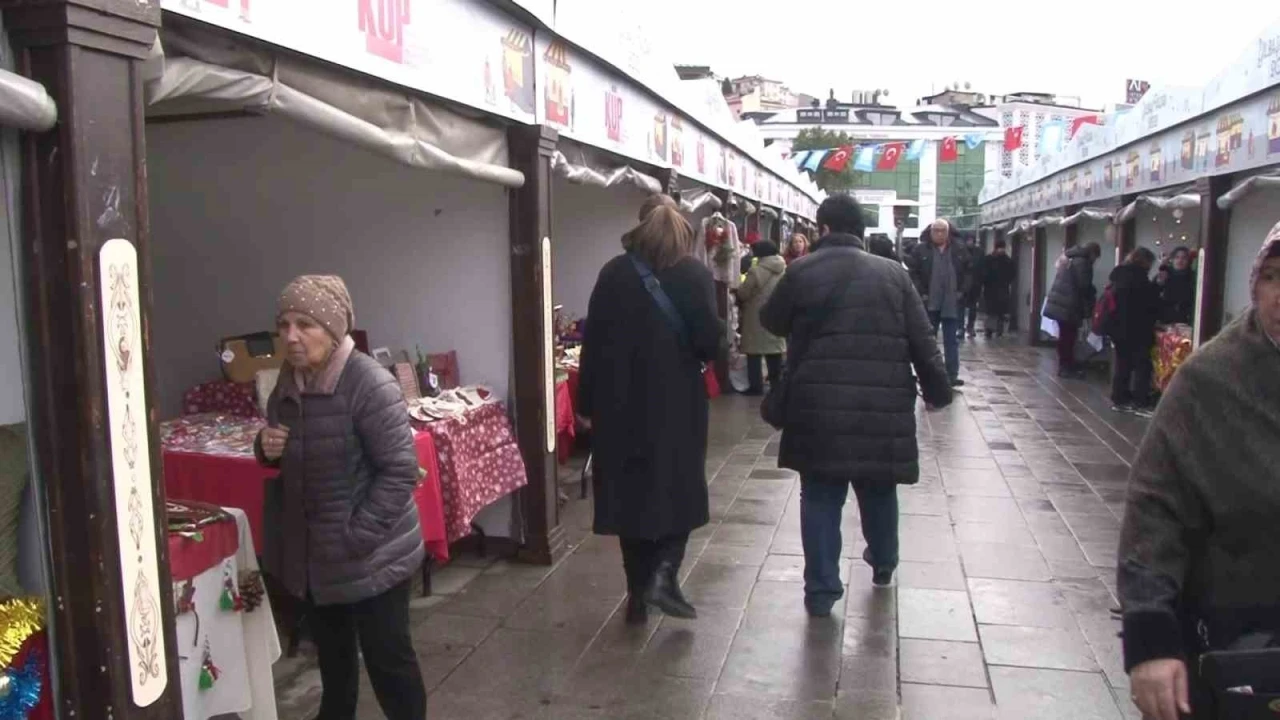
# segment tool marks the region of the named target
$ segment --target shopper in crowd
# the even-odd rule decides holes
[[[881,233],[875,233],[870,236],[868,243],[868,250],[871,254],[891,260],[895,262],[899,262],[897,257],[892,239],[887,234]]]
[[[968,255],[963,246],[954,241],[953,229],[946,219],[938,219],[929,228],[929,242],[920,242],[914,250],[909,265],[913,282],[925,304],[935,333],[941,327],[947,372],[953,388],[964,384],[959,377],[959,343],[964,300],[969,294],[968,283],[972,281]]]
[[[792,235],[786,249],[784,256],[785,261],[789,264],[809,253],[809,243],[808,238],[804,233],[798,232]]]
[[[780,377],[785,341],[764,329],[760,322],[760,310],[770,298],[787,268],[785,261],[779,256],[777,247],[772,241],[762,240],[751,247],[757,263],[749,270],[745,281],[736,292],[741,308],[741,350],[747,357],[748,379],[748,395],[762,395],[764,389],[762,362],[767,365],[769,381],[775,384]]]
[[[983,278],[985,255],[982,247],[975,236],[967,236],[964,246],[969,257],[968,268],[968,278],[964,284],[968,287],[963,299],[963,313],[964,325],[962,329],[961,340],[966,335],[970,338],[976,338],[977,334],[976,328],[983,289]]]
[[[1166,324],[1184,324],[1189,325],[1193,322],[1196,298],[1196,277],[1191,268],[1191,252],[1185,247],[1178,247],[1173,252],[1169,260],[1167,274],[1161,286],[1161,321]]]
[[[859,505],[867,548],[862,558],[871,566],[875,586],[890,586],[898,561],[898,511],[896,485],[917,483],[919,472],[915,419],[918,375],[925,402],[938,408],[950,404],[952,393],[924,305],[901,264],[863,252],[864,216],[858,202],[846,194],[829,195],[817,212],[822,235],[811,256],[793,263],[760,315],[764,327],[789,339],[779,465],[801,473],[801,532],[805,558],[805,607],[812,616],[827,616],[844,591],[840,575],[842,510],[851,484]]]
[[[278,299],[277,326],[288,352],[267,408],[267,425],[254,444],[259,462],[281,472],[269,485],[264,518],[264,566],[291,595],[310,603],[309,628],[317,647],[322,690],[320,719],[355,720],[362,658],[381,709],[392,720],[422,720],[426,715],[426,694],[409,628],[410,582],[424,560],[424,546],[412,494],[419,477],[419,465],[402,391],[395,378],[374,359],[356,350],[350,332],[354,321],[353,304],[344,282],[339,277],[308,275],[289,282]]]
[[[578,411],[593,432],[594,532],[619,536],[629,593],[625,618],[632,624],[645,623],[650,605],[669,615],[691,619],[697,612],[681,593],[677,578],[690,532],[710,521],[705,465],[708,430],[708,405],[702,364],[715,358],[724,332],[717,313],[713,278],[708,269],[692,257],[694,232],[670,197],[656,196],[642,208],[640,225],[628,233],[627,253],[607,262],[599,276],[589,302],[580,367]]]
[[[1044,309],[1045,316],[1057,322],[1059,327],[1059,334],[1057,342],[1058,364],[1058,374],[1062,377],[1083,377],[1083,370],[1076,361],[1075,351],[1081,327],[1085,319],[1091,317],[1097,296],[1097,291],[1093,281],[1093,268],[1101,253],[1100,245],[1094,241],[1086,245],[1070,248],[1065,253],[1065,261],[1060,263]]]
[[[1154,253],[1149,249],[1140,247],[1132,251],[1124,262],[1113,270],[1109,277],[1115,301],[1114,315],[1107,320],[1106,334],[1111,337],[1114,348],[1114,361],[1111,397],[1113,409],[1118,412],[1133,412],[1144,415],[1150,415],[1153,371],[1151,353],[1155,340],[1155,329],[1160,313],[1160,289],[1149,277],[1156,260]]]
[[[1217,706],[1197,658],[1206,651],[1280,646],[1280,538],[1275,519],[1280,516],[1280,441],[1280,310],[1280,225],[1273,227],[1254,265],[1251,282],[1252,307],[1181,365],[1159,406],[1132,466],[1118,556],[1118,593],[1122,607],[1124,666],[1130,677],[1132,699],[1148,720],[1179,720],[1181,713],[1199,719],[1245,717]],[[1276,686],[1257,688],[1255,678],[1249,692],[1274,693]],[[1245,684],[1228,676],[1221,679],[1226,688]],[[1265,699],[1257,699],[1257,718],[1266,714]],[[1255,699],[1236,693],[1236,704]]]
[[[1007,251],[1007,241],[1001,237],[995,241],[993,252],[985,258],[982,267],[981,276],[983,308],[986,318],[985,334],[988,339],[994,336],[1003,337],[1008,316],[1011,310],[1012,286],[1016,276],[1016,266]]]

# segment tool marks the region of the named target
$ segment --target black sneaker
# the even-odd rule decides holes
[[[888,568],[874,569],[872,581],[873,586],[877,588],[888,588],[893,586],[894,582],[894,569]]]
[[[1136,406],[1131,409],[1131,412],[1137,416],[1150,419],[1154,416],[1154,408],[1143,406]]]
[[[1113,403],[1111,410],[1114,412],[1125,414],[1130,414],[1134,413],[1135,409],[1132,405],[1125,403]]]
[[[813,618],[826,618],[831,616],[834,605],[834,601],[811,601],[806,598],[805,603],[806,613]]]
[[[964,381],[958,378],[954,378],[950,380],[950,387],[955,388],[963,387],[966,383]]]

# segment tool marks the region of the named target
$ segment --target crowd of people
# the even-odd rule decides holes
[[[858,505],[874,587],[891,587],[898,564],[898,486],[916,484],[921,474],[916,428],[918,398],[933,412],[950,405],[958,379],[957,345],[972,330],[975,305],[987,312],[987,333],[1001,333],[1015,271],[1002,241],[986,256],[941,219],[903,263],[891,245],[867,236],[862,208],[848,195],[832,195],[818,208],[819,239],[793,238],[785,255],[771,241],[758,241],[737,298],[745,313],[743,346],[753,359],[752,392],[764,393],[763,364],[771,378],[761,417],[782,432],[778,465],[799,473],[804,571],[803,604],[811,617],[826,618],[845,591],[840,576],[842,511],[851,487]],[[1280,535],[1274,520],[1280,507],[1280,230],[1277,224],[1262,247],[1252,274],[1252,306],[1179,369],[1134,459],[1118,553],[1124,660],[1136,706],[1151,719],[1253,717],[1218,712],[1257,699],[1253,690],[1280,675]],[[361,656],[379,703],[389,718],[425,718],[426,695],[409,627],[409,583],[424,554],[412,492],[419,475],[404,399],[393,376],[353,346],[354,306],[341,278],[302,275],[279,295],[276,321],[288,353],[255,448],[259,463],[280,470],[266,501],[265,568],[310,609],[323,689],[320,717],[350,719],[356,711]],[[679,575],[690,533],[710,522],[706,462],[710,409],[703,376],[725,338],[710,270],[693,257],[694,231],[670,197],[654,196],[641,207],[637,227],[622,237],[622,252],[600,271],[586,317],[578,399],[581,424],[593,433],[594,532],[618,537],[627,585],[626,622],[643,625],[652,611],[694,619],[698,611],[680,590]],[[1153,252],[1140,247],[1110,274],[1105,329],[1117,347],[1113,400],[1140,403],[1148,389],[1150,341],[1157,323],[1190,321],[1195,303],[1189,253],[1177,249],[1160,268]],[[1100,247],[1092,242],[1065,252],[1045,309],[1070,337],[1091,314],[1097,297],[1092,278]]]

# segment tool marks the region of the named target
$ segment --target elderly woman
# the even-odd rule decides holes
[[[410,579],[425,557],[413,492],[420,470],[403,396],[395,379],[373,359],[356,350],[350,334],[354,309],[344,282],[336,276],[302,276],[289,283],[278,300],[277,327],[287,346],[287,358],[268,404],[268,426],[258,436],[255,449],[261,464],[281,469],[267,507],[264,566],[292,595],[310,603],[309,626],[317,647],[323,691],[319,719],[355,720],[361,653],[377,699],[388,719],[421,720],[426,716],[426,696],[409,630]]]
[[[709,522],[709,500],[705,474],[709,411],[702,364],[715,358],[723,332],[716,310],[713,279],[708,269],[692,257],[693,231],[671,199],[657,195],[623,243],[628,252],[608,262],[600,273],[589,302],[579,380],[578,412],[593,430],[594,532],[619,536],[629,595],[626,613],[627,623],[644,624],[650,605],[673,617],[693,618],[697,612],[681,593],[677,578],[690,532]]]
[[[1207,651],[1280,646],[1280,458],[1280,225],[1272,228],[1252,273],[1252,307],[1196,353],[1178,370],[1157,410],[1131,470],[1126,510],[1119,548],[1118,590],[1123,612],[1124,665],[1130,675],[1133,701],[1149,720],[1174,720],[1194,712],[1194,718],[1261,717],[1234,713],[1222,703],[1250,702],[1241,693],[1222,692],[1231,687],[1248,685],[1259,695],[1280,693],[1280,672],[1259,668],[1260,677],[1270,677],[1268,688],[1255,679],[1223,678],[1228,687],[1215,686],[1197,658]]]
[[[764,379],[763,370],[767,366],[769,382],[776,384],[781,377],[782,357],[786,347],[785,340],[769,333],[760,323],[760,310],[768,301],[787,267],[785,261],[779,256],[777,247],[772,241],[760,240],[752,246],[752,253],[757,263],[748,271],[745,281],[736,291],[737,298],[741,304],[741,347],[747,358],[749,385],[747,395],[764,395]]]

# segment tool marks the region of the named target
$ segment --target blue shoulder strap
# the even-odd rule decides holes
[[[658,279],[646,263],[634,253],[627,253],[629,258],[641,278],[643,284],[661,311],[669,325],[676,334],[681,345],[686,345],[688,336],[687,328],[684,320],[679,311],[661,285]]]

